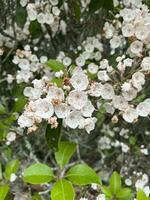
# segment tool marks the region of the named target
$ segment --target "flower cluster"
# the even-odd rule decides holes
[[[84,127],[89,134],[91,130],[93,130],[95,126],[96,118],[92,117],[92,113],[93,113],[95,109],[90,100],[88,92],[90,85],[89,81],[87,76],[81,68],[75,68],[73,74],[70,78],[64,77],[63,84],[61,88],[52,83],[47,77],[43,77],[42,79],[38,80],[36,79],[32,81],[34,87],[26,87],[24,90],[24,95],[29,98],[30,102],[26,105],[24,113],[19,117],[18,122],[19,125],[24,128],[26,127],[28,128],[28,132],[36,130],[38,124],[42,122],[42,120],[46,120],[50,124],[52,128],[57,128],[58,124],[58,119],[63,119],[63,125],[69,127],[73,129],[77,128],[84,129]]]
[[[47,57],[45,56],[41,56],[40,59],[34,54],[32,52],[29,45],[26,45],[24,48],[24,50],[19,50],[19,48],[16,52],[16,54],[14,57],[12,61],[15,65],[17,65],[19,69],[17,69],[17,73],[16,73],[15,77],[10,74],[7,74],[7,79],[8,83],[10,83],[15,79],[19,85],[20,82],[21,83],[27,83],[33,79],[34,79],[35,75],[34,77],[35,72],[36,74],[41,72],[41,68],[43,73],[44,71],[44,69],[43,64],[47,61]],[[45,72],[46,74],[46,71]]]

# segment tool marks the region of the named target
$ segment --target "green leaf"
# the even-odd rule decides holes
[[[51,191],[51,199],[54,200],[74,200],[75,198],[75,194],[72,184],[68,181],[64,179],[61,179],[63,180],[58,180],[60,181],[56,182]]]
[[[37,193],[33,195],[31,200],[42,200],[40,195]]]
[[[112,194],[110,188],[105,186],[101,186],[103,187],[101,188],[102,192],[107,196],[105,197],[112,197]]]
[[[47,126],[45,135],[47,143],[49,148],[55,150],[53,151],[57,151],[58,150],[58,146],[60,141],[61,132],[62,120],[58,120],[58,126],[57,128],[53,128],[53,130],[49,124]]]
[[[23,28],[24,25],[26,21],[27,16],[27,12],[26,9],[21,6],[17,6],[16,12],[15,15],[15,21],[19,27]]]
[[[121,186],[121,179],[120,175],[116,172],[113,172],[113,173],[110,179],[110,188],[113,194],[115,194],[120,190]]]
[[[5,176],[7,180],[9,180],[12,173],[16,173],[18,170],[20,166],[20,164],[19,160],[15,159],[17,160],[13,160],[7,163],[5,171]]]
[[[75,16],[77,20],[80,20],[81,15],[81,11],[79,2],[77,1],[73,1],[74,6],[74,10]]]
[[[35,21],[31,21],[29,26],[29,30],[32,37],[33,38],[37,38],[42,35],[43,32],[42,31],[41,25],[36,21],[38,20],[33,20]]]
[[[78,164],[70,168],[66,175],[67,178],[73,183],[79,185],[85,185],[95,183],[100,184],[100,179],[93,169],[88,166],[89,165],[83,164]]]
[[[0,186],[0,200],[5,200],[6,197],[9,191],[9,186],[7,185],[2,185],[4,186]]]
[[[0,114],[5,114],[6,113],[6,109],[0,102]]]
[[[15,102],[14,107],[14,111],[17,112],[21,112],[19,111],[23,110],[23,108],[27,102],[27,99],[25,98],[20,98]]]
[[[122,188],[124,189],[120,189],[117,193],[116,196],[118,199],[119,200],[132,200],[132,193],[131,189],[127,188]]]
[[[104,0],[92,0],[89,5],[89,8],[90,12],[94,12],[103,6]]]
[[[76,149],[76,144],[71,142],[63,141],[65,142],[60,142],[58,150],[59,151],[55,153],[55,158],[57,162],[60,166],[61,168],[65,166],[64,165],[68,163],[71,157],[74,153]]]
[[[145,191],[139,190],[137,193],[137,198],[135,199],[140,200],[149,200],[150,198],[146,196],[147,195],[143,192]]]
[[[54,71],[56,72],[61,70],[64,71],[65,67],[62,63],[56,60],[52,59],[51,59],[49,60],[48,60],[46,64]]]
[[[105,8],[103,9],[109,10],[113,9],[113,0],[92,0],[90,4],[89,3],[89,8],[90,12],[94,12],[101,8]]]
[[[61,87],[63,83],[63,79],[61,78],[54,78],[50,81],[53,83],[54,83],[59,87]]]
[[[54,177],[51,168],[44,164],[38,163],[36,164],[34,164],[25,169],[23,174],[23,178],[24,182],[30,183],[33,184],[38,184],[50,182],[53,178]]]

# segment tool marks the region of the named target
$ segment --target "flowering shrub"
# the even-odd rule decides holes
[[[2,2],[0,10],[1,25],[0,32],[0,130],[0,200],[39,200],[43,199],[60,200],[150,200],[149,173],[150,164],[149,159],[150,127],[149,123],[150,109],[150,44],[150,3],[146,0],[79,0],[75,1],[71,0],[15,0],[11,1],[7,0]]]

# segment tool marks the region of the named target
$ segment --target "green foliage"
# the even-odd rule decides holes
[[[77,20],[80,20],[81,14],[80,4],[78,0],[74,1],[73,2],[74,6],[73,4],[74,12],[75,16]]]
[[[71,142],[63,141],[64,142],[60,142],[58,150],[59,151],[55,153],[55,158],[59,166],[62,168],[68,163],[71,157],[74,153],[76,149],[76,144]]]
[[[53,178],[54,176],[52,171],[51,168],[44,164],[38,163],[36,164],[34,164],[25,169],[24,173],[23,174],[23,180],[28,183],[34,184],[38,184],[50,182]]]
[[[92,0],[89,6],[89,8],[90,12],[94,12],[101,8],[103,8],[107,10],[113,9],[113,0],[106,0],[108,1],[104,0]]]
[[[145,193],[141,190],[140,189],[137,193],[137,198],[136,196],[137,200],[150,200],[150,197],[147,197]]]
[[[108,200],[114,200],[112,199],[121,200],[132,200],[132,198],[133,198],[131,189],[127,188],[123,188],[121,185],[121,177],[117,172],[113,172],[112,176],[110,178],[109,185],[108,187],[104,186],[102,186],[102,191],[106,196]]]
[[[132,191],[128,188],[122,188],[124,189],[120,189],[117,193],[116,196],[118,200],[132,200]]]
[[[75,193],[71,183],[68,181],[64,179],[61,180],[57,181],[59,182],[56,182],[52,189],[51,194],[51,199],[54,200],[74,200],[75,197]]]
[[[45,135],[47,143],[49,148],[55,151],[59,150],[58,149],[58,146],[60,141],[61,133],[62,120],[58,120],[58,124],[59,124],[57,128],[54,128],[52,129],[49,124],[47,126]]]
[[[110,198],[108,197],[112,197],[113,194],[112,193],[109,187],[105,186],[102,186],[101,191],[102,189],[102,191],[106,196],[106,197]]]
[[[61,70],[64,71],[65,67],[62,63],[56,60],[52,59],[51,59],[49,60],[48,60],[46,64],[54,71],[56,72]]]
[[[40,195],[37,193],[33,195],[31,200],[42,200]]]
[[[33,38],[37,38],[41,36],[43,32],[42,31],[41,25],[36,21],[38,20],[34,20],[33,22],[32,20],[29,26],[29,30],[32,37]]]
[[[74,166],[69,169],[66,175],[66,176],[73,184],[80,185],[86,185],[94,183],[100,184],[100,179],[98,175],[96,174],[94,170],[87,165],[85,164],[78,164]]]
[[[121,186],[121,177],[120,176],[117,172],[113,172],[113,173],[110,179],[110,190],[111,190],[113,194],[115,194],[120,190]]]
[[[14,106],[14,110],[15,112],[19,112],[22,111],[23,108],[27,102],[26,98],[20,98],[15,102]]]
[[[0,186],[0,200],[5,200],[6,197],[9,191],[9,186],[7,185],[4,185]]]
[[[19,27],[23,28],[24,25],[26,21],[27,16],[27,12],[26,9],[19,5],[18,5],[16,10],[15,17],[15,21]]]
[[[18,170],[20,166],[20,164],[19,160],[15,159],[17,160],[11,160],[11,161],[7,163],[5,171],[5,177],[8,181],[9,180],[12,173],[16,173]]]
[[[6,112],[6,109],[0,102],[0,115],[3,114],[7,113]]]

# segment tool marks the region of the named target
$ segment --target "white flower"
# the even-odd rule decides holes
[[[26,59],[20,59],[19,62],[18,67],[19,65],[20,69],[27,70],[29,69],[30,65],[28,60]]]
[[[133,60],[134,59],[127,58],[125,60],[124,58],[123,64],[124,62],[125,66],[130,67],[132,66]]]
[[[59,16],[60,14],[60,9],[58,7],[54,6],[53,8],[52,6],[52,12],[55,16]]]
[[[87,95],[82,91],[80,91],[74,90],[70,92],[68,96],[68,103],[74,108],[78,110],[82,109],[87,103]]]
[[[96,198],[96,200],[106,200],[105,195],[103,194],[99,194]]]
[[[144,101],[140,103],[139,103],[136,108],[136,110],[139,116],[146,117],[150,114],[150,103],[149,103],[145,101]]]
[[[89,93],[91,96],[100,97],[101,95],[102,88],[102,84],[100,83],[94,82],[96,83],[92,83],[90,87]]]
[[[150,187],[149,186],[145,186],[143,189],[145,194],[146,194],[147,197],[149,197],[150,193]]]
[[[122,28],[122,33],[124,37],[130,37],[134,35],[134,28],[133,24],[129,23],[125,24]]]
[[[114,91],[113,86],[107,83],[106,83],[102,86],[101,95],[103,99],[112,99],[115,94]]]
[[[132,83],[134,87],[140,90],[141,90],[141,86],[145,84],[145,75],[141,72],[135,72],[132,76]]]
[[[54,6],[56,6],[58,4],[58,0],[50,0],[51,4]]]
[[[9,84],[13,82],[14,78],[11,74],[7,74],[7,81]]]
[[[124,120],[130,123],[134,122],[138,117],[138,113],[137,113],[136,109],[132,108],[128,108],[123,114],[124,115],[122,115]]]
[[[135,27],[135,37],[136,35],[137,39],[142,40],[144,40],[149,37],[150,31],[148,26],[147,25],[139,24],[139,25]]]
[[[143,47],[143,43],[137,40],[133,42],[132,42],[130,46],[130,49],[132,53],[138,56],[140,56],[141,52],[142,54]]]
[[[54,22],[54,18],[53,14],[49,13],[46,13],[45,16],[45,20],[44,18],[45,22],[46,23],[50,25],[52,25]]]
[[[39,13],[37,16],[37,20],[40,24],[44,24],[45,22],[45,17],[44,13]]]
[[[144,148],[140,150],[142,154],[143,153],[145,155],[149,155],[148,150],[147,148]]]
[[[84,129],[88,132],[86,133],[89,133],[95,128],[96,118],[82,118],[79,123],[79,127],[80,129]]]
[[[128,101],[130,101],[134,99],[137,95],[137,90],[132,87],[127,91],[123,91],[122,94],[124,98]]]
[[[131,83],[127,82],[124,82],[122,86],[121,87],[123,92],[126,92],[130,90],[131,88]]]
[[[145,184],[143,180],[139,179],[138,179],[135,184],[135,186],[137,190],[142,189],[143,189],[143,188]]]
[[[6,137],[6,138],[9,142],[13,142],[16,138],[16,133],[11,131],[11,132],[8,133]]]
[[[108,81],[110,79],[107,73],[107,71],[103,70],[102,70],[98,72],[97,75],[99,80],[104,81]]]
[[[27,113],[22,114],[18,119],[18,122],[19,126],[23,128],[28,127],[29,127],[33,126],[34,122],[33,118],[30,117],[25,114]]]
[[[98,71],[98,65],[94,64],[95,63],[90,63],[88,66],[88,71],[92,74],[96,74]]]
[[[91,117],[93,112],[94,112],[95,109],[91,102],[92,101],[88,101],[86,105],[81,109],[81,112],[84,117]]]
[[[129,151],[129,147],[125,144],[123,143],[119,143],[121,144],[121,148],[124,153],[127,153]]]
[[[32,82],[34,86],[34,88],[43,89],[43,88],[45,85],[44,81],[40,79],[41,80],[36,79],[35,78]],[[30,87],[29,86],[29,88],[30,88]]]
[[[88,43],[87,45],[86,43],[85,49],[87,52],[92,53],[94,50],[94,46],[92,44]]]
[[[61,70],[55,73],[55,77],[59,78],[63,76],[64,72]]]
[[[28,0],[20,0],[20,4],[23,8],[24,7],[27,5]]]
[[[63,62],[63,63],[65,66],[69,66],[70,65],[72,61],[71,58],[68,57],[64,57]]]
[[[128,108],[128,103],[125,99],[125,98],[121,96],[117,96],[115,95],[112,100],[113,106],[116,108],[120,110],[124,110],[123,111]]]
[[[78,56],[80,57],[76,58],[75,63],[76,61],[77,66],[81,67],[85,65],[85,58],[84,60],[83,56]]]
[[[17,78],[17,83],[22,83],[23,82],[28,83],[30,78],[33,78],[33,73],[27,70],[20,70],[22,71],[17,71],[16,80]]]
[[[89,83],[87,75],[85,75],[82,71],[81,73],[73,75],[70,80],[70,82],[74,88],[74,89],[79,90],[85,90],[87,87]]]
[[[50,118],[53,114],[54,112],[54,108],[53,106],[50,102],[49,103],[47,99],[39,99],[31,103],[31,107],[32,109],[35,113],[35,115],[41,118],[46,119]]]
[[[118,48],[120,46],[121,42],[121,40],[119,36],[113,36],[113,37],[110,41],[110,45],[112,49]]]
[[[62,89],[55,86],[51,86],[48,91],[47,96],[46,98],[51,101],[52,100],[54,99],[62,101],[64,100],[64,93]]]
[[[41,56],[40,59],[40,61],[42,64],[47,62],[48,59],[47,56]]]
[[[134,21],[134,19],[136,15],[136,11],[131,9],[125,8],[120,11],[120,16],[122,16],[124,21],[127,22],[131,22],[133,19]]]
[[[143,71],[147,71],[150,70],[150,57],[147,57],[143,58],[141,65],[141,67]]]
[[[64,118],[68,116],[70,112],[70,108],[67,104],[63,103],[60,104],[55,106],[55,114],[56,114],[58,118]]]
[[[131,179],[127,178],[129,179],[125,179],[125,183],[127,186],[131,186],[132,184],[132,183]]]
[[[107,59],[102,59],[104,60],[100,61],[100,69],[106,69],[108,66],[109,68],[109,64]]]
[[[12,173],[10,176],[10,181],[11,183],[15,181],[17,178],[16,174]]]
[[[82,119],[81,112],[77,111],[72,111],[64,120],[65,125],[66,125],[71,128],[74,129],[76,129],[78,126],[81,119]]]
[[[93,183],[92,182],[91,187],[93,190],[97,190],[98,189],[97,185],[98,186],[96,183]]]
[[[105,109],[107,113],[114,114],[115,110],[115,109],[112,104],[113,103],[105,103],[103,106]]]
[[[37,13],[36,8],[34,3],[29,3],[27,6],[27,10],[28,16],[31,21],[34,21],[36,19],[37,15]]]
[[[34,99],[39,99],[42,94],[42,90],[39,88],[26,87],[23,92],[24,96],[25,96],[31,99],[36,100]]]

